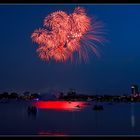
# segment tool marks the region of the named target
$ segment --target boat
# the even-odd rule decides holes
[[[75,106],[78,108],[80,108],[80,105]]]

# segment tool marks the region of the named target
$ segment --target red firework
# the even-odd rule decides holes
[[[37,47],[37,52],[39,56],[42,60],[48,61],[52,59],[56,61],[62,62],[67,60],[71,58],[71,60],[73,60],[73,56],[76,52],[78,55],[79,60],[83,59],[84,61],[88,60],[88,48],[97,55],[99,56],[99,54],[96,48],[94,41],[101,42],[101,40],[96,31],[100,26],[96,21],[93,25],[92,27],[91,22],[91,18],[87,16],[87,15],[84,8],[79,7],[75,9],[73,13],[68,15],[68,14],[62,11],[53,12],[44,19],[44,28],[35,30],[32,34],[31,37],[33,41],[39,45],[38,49]]]

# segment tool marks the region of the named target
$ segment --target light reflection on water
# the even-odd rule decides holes
[[[37,102],[33,102],[33,105],[37,107],[37,108],[44,109],[49,109],[62,110],[73,111],[77,111],[85,108],[86,106],[86,102],[74,101],[72,102],[71,100],[70,102],[66,101],[35,101]]]
[[[73,135],[140,135],[140,103],[116,103],[112,104],[106,103],[101,103],[105,109],[98,111],[92,110],[93,106],[97,103],[91,101],[89,105],[87,102],[77,102],[57,101],[45,101],[37,102],[39,101],[31,102],[10,101],[6,103],[0,103],[0,135],[40,135],[59,136],[68,135],[66,136]],[[37,111],[35,114],[27,111],[28,106],[32,105],[36,105]],[[78,105],[81,107],[76,107]]]
[[[134,108],[134,104],[132,102],[131,107],[131,125],[133,129],[135,126],[135,119]]]
[[[47,135],[52,136],[65,136],[67,135],[62,132],[53,132],[47,131],[49,132],[45,131],[41,131],[37,133],[39,134],[37,135],[45,135],[49,136]]]

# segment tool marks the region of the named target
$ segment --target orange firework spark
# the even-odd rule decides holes
[[[87,15],[84,8],[78,7],[77,7],[72,14],[68,14],[62,11],[53,12],[44,19],[44,28],[35,30],[32,34],[31,37],[34,42],[40,45],[37,49],[37,52],[39,56],[42,60],[48,61],[52,59],[56,61],[62,62],[67,60],[71,58],[71,60],[73,60],[73,56],[75,52],[77,52],[79,60],[83,59],[85,62],[88,58],[88,53],[87,49],[90,48],[96,55],[100,55],[99,54],[93,42],[94,41],[101,42],[100,37],[96,35],[96,29],[101,26],[99,26],[95,21],[95,24],[91,25],[91,18],[87,16]]]

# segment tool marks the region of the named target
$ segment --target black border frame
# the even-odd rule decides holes
[[[24,4],[36,4],[34,5],[41,4],[140,4],[140,0],[138,3],[138,0],[130,0],[132,1],[126,0],[111,0],[113,1],[109,0],[0,0],[0,5],[2,4],[7,5]],[[62,140],[64,137],[64,139],[71,138],[69,139],[73,138],[71,139],[78,138],[92,138],[96,139],[97,138],[101,139],[99,138],[107,139],[109,140],[111,137],[111,140],[115,138],[115,139],[118,138],[124,138],[122,139],[126,138],[128,140],[128,138],[139,138],[140,136],[139,134],[139,136],[135,135],[137,136],[129,135],[131,136],[127,135],[94,135],[88,136],[84,135],[86,136],[79,135],[75,136],[44,136],[46,135],[41,136],[35,135],[37,136],[33,135],[23,135],[25,136],[19,135],[0,135],[1,140],[3,138],[7,139],[8,138],[17,139],[21,138],[38,139],[38,138],[40,139],[45,138],[45,139],[46,140],[46,139],[47,138],[45,137],[50,138],[56,139],[54,138],[60,138]]]

